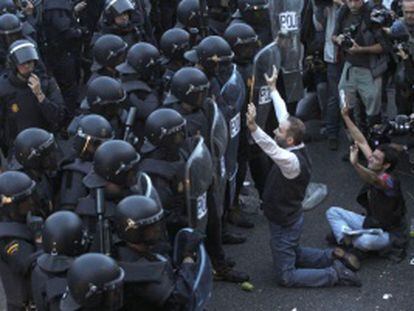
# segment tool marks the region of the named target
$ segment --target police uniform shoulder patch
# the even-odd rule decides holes
[[[11,110],[14,114],[15,113],[19,112],[20,109],[18,104],[17,103],[13,103],[11,106]]]
[[[12,255],[19,250],[19,243],[16,241],[12,241],[11,243],[7,244],[5,248],[6,252],[7,255],[10,256]]]

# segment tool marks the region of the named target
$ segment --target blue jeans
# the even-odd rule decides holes
[[[342,243],[346,231],[357,230],[364,229],[363,225],[365,217],[359,214],[344,209],[339,207],[331,207],[326,211],[326,216],[336,240],[339,244]],[[376,251],[381,250],[389,246],[391,242],[389,234],[390,233],[380,230],[374,234],[369,233],[365,233],[352,237],[352,243],[354,247],[363,251]]]
[[[324,250],[299,246],[299,241],[303,226],[303,215],[292,226],[285,227],[269,222],[270,234],[270,245],[278,283],[283,286],[292,287],[314,287],[333,286],[338,280],[336,271],[331,266],[333,262],[332,253],[330,249]]]

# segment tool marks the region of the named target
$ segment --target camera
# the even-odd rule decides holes
[[[397,115],[394,120],[390,121],[389,122],[392,134],[400,135],[404,135],[410,133],[414,133],[414,120],[409,117],[410,116],[404,115]]]
[[[390,11],[386,9],[382,8],[383,9],[373,9],[370,15],[370,19],[371,23],[375,26],[384,27],[391,27],[394,21],[394,19]]]
[[[402,49],[405,53],[409,54],[409,46],[410,48],[409,38],[410,36],[407,29],[406,28],[401,22],[397,21],[392,25],[391,30],[389,37],[393,44],[393,52],[396,53],[400,50]]]
[[[369,128],[368,133],[368,140],[371,147],[374,148],[381,144],[388,143],[392,142],[390,136],[404,135],[414,133],[414,120],[406,115],[397,115],[394,120],[387,121],[381,124],[377,124]]]
[[[345,49],[348,49],[352,47],[353,46],[353,42],[352,41],[356,35],[359,25],[352,25],[344,29],[344,34],[343,32],[344,38],[344,39],[342,42],[341,47]]]

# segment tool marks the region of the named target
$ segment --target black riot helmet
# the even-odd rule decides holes
[[[9,47],[8,54],[8,59],[11,67],[15,69],[19,65],[23,64],[30,61],[38,62],[39,58],[38,52],[34,44],[28,40],[17,40],[12,43]]]
[[[209,91],[209,82],[207,77],[204,72],[197,68],[193,67],[184,67],[175,73],[172,79],[170,92],[166,99],[164,103],[168,104],[179,101],[187,104],[195,108],[200,108],[204,103]]]
[[[221,63],[228,63],[233,60],[234,54],[229,44],[222,37],[218,36],[209,36],[205,38],[193,49],[185,53],[185,58],[191,62],[200,64],[203,68],[208,74],[212,74],[216,72]]]
[[[246,22],[252,25],[264,24],[269,18],[269,4],[268,0],[238,0],[238,9],[241,15]]]
[[[202,16],[202,12],[199,0],[182,0],[177,7],[177,18],[178,26],[181,26],[189,30],[191,34],[198,33],[201,27],[202,23],[202,18],[207,18]],[[206,7],[204,11],[206,14],[208,10]]]
[[[14,142],[14,149],[16,160],[22,165],[24,169],[30,169],[38,171],[54,171],[57,167],[58,164],[57,159],[58,148],[53,134],[50,133],[45,130],[38,128],[29,128],[20,132],[17,136]]]
[[[87,89],[86,93],[86,97],[82,106],[88,108],[90,112],[102,115],[109,119],[113,118],[114,116],[118,114],[119,109],[122,108],[127,96],[125,90],[124,90],[120,81],[116,79],[110,77],[104,76],[100,76],[89,83]]]
[[[0,3],[0,15],[7,13],[16,14],[17,12],[17,7],[13,0],[1,0]]]
[[[128,45],[122,38],[116,35],[110,34],[106,34],[98,38],[93,47],[93,63],[91,69],[92,71],[96,71],[106,67],[114,68],[118,65],[124,61],[124,60]]]
[[[99,146],[104,142],[113,139],[115,135],[112,127],[110,123],[102,116],[95,114],[91,114],[83,117],[79,122],[73,142],[74,148],[82,160],[92,161],[94,153]]]
[[[160,239],[163,235],[163,227],[160,222],[163,217],[163,209],[156,201],[148,197],[139,195],[134,195],[125,198],[116,206],[114,216],[115,229],[120,239],[130,243],[137,244],[143,243],[146,244],[152,244]]]
[[[70,211],[59,211],[50,215],[46,220],[43,227],[42,236],[43,238],[42,243],[44,251],[52,255],[64,255],[72,257],[78,256],[86,251],[87,241],[86,233],[84,230],[82,221],[78,215]]]
[[[127,0],[108,0],[105,2],[104,13],[104,22],[108,24],[113,26],[115,17],[123,14],[126,13],[130,14],[134,9],[134,6],[131,1]]]
[[[159,77],[160,73],[160,52],[156,47],[149,43],[144,42],[140,42],[133,45],[129,50],[126,57],[126,61],[115,68],[123,75],[135,75],[143,80],[147,80],[144,82],[149,82],[149,80],[153,80]]]
[[[258,48],[259,48],[259,44],[258,37],[254,29],[249,25],[245,23],[236,23],[229,26],[225,31],[223,36],[230,45],[235,54],[236,61],[247,62],[252,62]]]
[[[123,295],[124,273],[123,269],[119,267],[116,261],[110,257],[99,253],[88,253],[81,256],[74,260],[67,274],[67,281],[68,285],[67,290],[62,299],[60,305],[60,310],[94,310],[110,311],[122,309],[123,304]]]
[[[137,181],[138,164],[140,160],[140,156],[136,151],[132,145],[125,141],[119,140],[111,140],[105,142],[99,146],[95,153],[93,163],[93,171],[88,174],[84,179],[84,184],[89,188],[95,188],[104,187],[109,182],[122,186],[133,186]]]
[[[184,140],[186,132],[186,120],[175,110],[166,108],[162,108],[155,111],[150,114],[147,119],[145,123],[145,135],[149,142],[155,146],[174,145],[176,146],[181,144]]]
[[[172,60],[179,60],[179,61],[183,60],[183,56],[186,51],[190,49],[190,34],[183,29],[179,28],[173,28],[168,30],[161,36],[160,43],[160,48],[163,54],[167,59]]]
[[[0,205],[1,209],[0,215],[15,221],[25,222],[27,213],[32,210],[33,206],[32,197],[36,184],[29,176],[22,172],[18,171],[7,171],[0,174],[0,199],[1,197]]]
[[[21,38],[22,38],[22,24],[20,20],[16,15],[8,13],[7,13],[0,16],[0,33],[1,43],[2,43],[4,47],[8,48],[13,42]]]

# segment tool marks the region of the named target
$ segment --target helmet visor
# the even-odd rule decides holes
[[[13,58],[16,64],[19,65],[23,64],[30,61],[38,61],[39,59],[38,53],[34,44],[29,42],[25,42],[14,47],[9,51],[9,53]]]
[[[107,5],[105,9],[106,10],[113,10],[116,15],[120,15],[126,12],[134,10],[134,8],[132,4],[129,0],[110,0]]]

